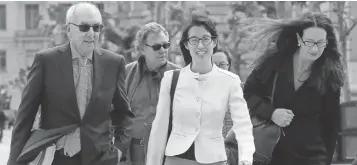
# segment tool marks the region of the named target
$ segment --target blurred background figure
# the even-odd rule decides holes
[[[234,64],[232,64],[233,60],[231,53],[223,46],[219,43],[217,47],[217,49],[216,53],[213,54],[212,59],[212,60],[215,64],[217,66],[222,69],[229,71],[231,71],[232,67],[230,67]]]

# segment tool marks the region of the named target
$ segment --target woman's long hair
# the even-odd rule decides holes
[[[271,73],[279,70],[282,63],[287,62],[286,60],[291,58],[298,49],[298,43],[296,33],[302,36],[305,29],[312,27],[318,27],[324,29],[327,33],[327,41],[328,43],[322,54],[312,65],[311,74],[308,80],[309,85],[316,87],[321,93],[325,93],[327,87],[337,91],[344,83],[345,74],[341,59],[341,55],[338,49],[337,42],[331,20],[321,13],[315,13],[309,12],[304,14],[300,18],[286,22],[275,22],[267,27],[261,32],[254,36],[253,39],[259,41],[259,44],[266,43],[263,45],[256,45],[264,49],[262,55],[253,63],[254,67],[254,70],[259,70],[263,71],[263,77],[271,75]]]
[[[202,26],[211,34],[213,42],[217,42],[216,39],[218,37],[218,33],[216,27],[215,22],[211,19],[205,14],[198,12],[194,12],[196,11],[192,12],[192,15],[190,24],[185,28],[183,32],[179,43],[181,52],[183,56],[185,62],[185,66],[186,66],[192,62],[192,58],[190,54],[189,50],[186,49],[185,45],[188,40],[188,33],[191,28],[197,26]],[[213,49],[213,53],[215,53],[217,50],[217,46]]]

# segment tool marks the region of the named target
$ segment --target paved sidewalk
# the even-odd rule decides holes
[[[9,155],[10,150],[11,134],[11,130],[7,129],[8,130],[4,130],[4,135],[3,140],[0,144],[0,165],[6,165]],[[349,164],[331,164],[334,165],[351,165]],[[120,165],[127,165],[127,163],[123,163]]]
[[[7,129],[5,130],[4,131],[4,136],[2,140],[2,142],[0,142],[0,165],[6,165],[7,163],[7,161],[9,157],[10,148],[11,136],[11,130]]]

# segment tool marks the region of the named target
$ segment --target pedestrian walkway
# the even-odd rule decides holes
[[[5,130],[4,131],[4,135],[2,141],[1,143],[0,141],[0,165],[6,165],[7,163],[7,161],[9,157],[10,148],[11,136],[11,130],[7,129]]]
[[[3,140],[0,144],[0,165],[6,165],[7,163],[7,161],[9,157],[10,148],[11,136],[11,130],[7,129],[8,130],[4,130],[4,135]],[[349,164],[331,164],[334,165],[351,165]],[[125,165],[124,163],[121,165]]]

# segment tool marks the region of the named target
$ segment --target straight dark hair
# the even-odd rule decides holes
[[[218,33],[214,21],[211,19],[205,14],[200,13],[196,12],[192,12],[190,24],[185,28],[183,32],[179,43],[181,52],[183,56],[185,62],[185,66],[186,66],[192,62],[192,58],[190,54],[189,50],[186,49],[185,45],[188,41],[188,33],[191,28],[197,26],[201,26],[205,28],[211,35],[213,40],[213,42],[217,42]],[[217,46],[213,49],[213,53],[215,53],[217,50]]]
[[[229,67],[230,72],[232,69],[233,68],[235,68],[231,65],[234,65],[233,58],[231,54],[228,49],[220,44],[217,45],[216,53],[221,52],[225,55],[228,61]]]

